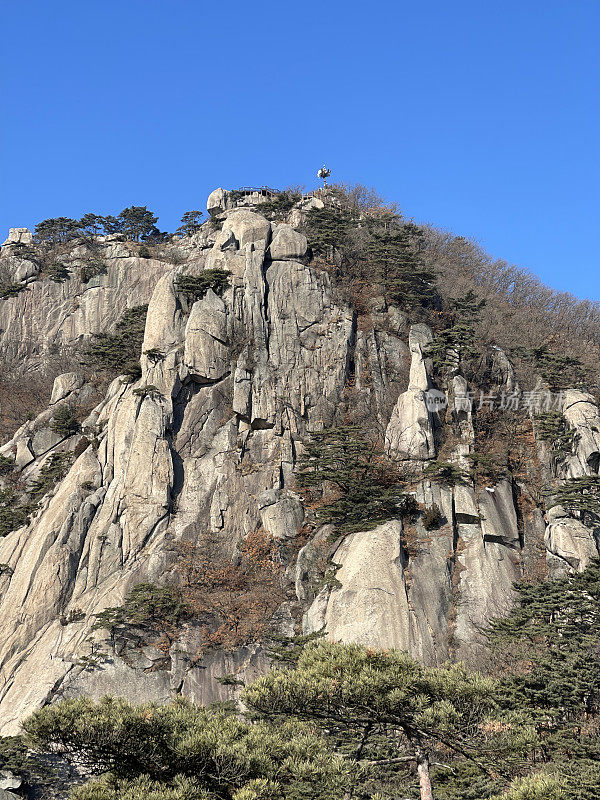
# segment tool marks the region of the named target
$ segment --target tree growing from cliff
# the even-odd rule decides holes
[[[306,232],[309,244],[314,254],[323,257],[331,261],[336,249],[341,247],[348,232],[355,223],[357,218],[356,212],[334,205],[327,205],[321,209],[312,209],[307,213],[306,222]]]
[[[175,279],[175,290],[183,294],[193,302],[203,297],[209,289],[220,295],[229,287],[229,278],[231,274],[228,270],[218,269],[207,269],[202,271],[200,275],[178,274]]]
[[[285,220],[287,216],[295,204],[303,198],[300,192],[292,190],[287,190],[279,193],[273,197],[260,204],[259,209],[260,214],[271,220]]]
[[[325,641],[306,645],[294,669],[273,671],[243,691],[243,699],[247,706],[267,719],[291,718],[309,722],[321,729],[333,742],[338,752],[350,761],[367,766],[375,773],[384,772],[391,765],[413,764],[418,773],[421,800],[434,800],[429,766],[441,750],[450,758],[471,759],[478,763],[484,746],[478,728],[495,709],[493,681],[475,674],[470,674],[461,666],[427,669],[404,652],[371,650],[356,644],[337,644]]]
[[[138,584],[128,594],[122,606],[108,608],[96,615],[95,630],[106,629],[113,638],[117,633],[126,636],[141,629],[154,644],[168,650],[188,623],[201,632],[201,644],[195,658],[212,648],[231,650],[263,640],[271,630],[274,615],[286,596],[282,579],[283,569],[275,542],[261,529],[247,535],[234,558],[220,555],[218,543],[206,535],[198,544],[180,542],[177,547],[178,556],[177,569],[179,580],[177,585]]]
[[[78,221],[65,217],[61,217],[44,220],[36,225],[34,233],[35,239],[38,243],[57,244],[62,244],[74,238],[79,234],[80,228]]]
[[[388,301],[403,307],[412,307],[426,304],[433,299],[435,274],[424,266],[417,248],[418,230],[415,226],[399,224],[395,219],[392,225],[377,226],[372,232],[366,248],[366,257],[369,273],[373,280],[381,285]]]
[[[570,514],[581,514],[583,518],[590,517],[597,520],[600,516],[600,475],[586,475],[567,479],[562,485],[550,492],[549,508],[561,506]]]
[[[67,404],[61,404],[56,410],[50,423],[50,429],[61,436],[66,437],[71,436],[79,430],[79,423],[76,418],[71,407]]]
[[[479,348],[477,344],[476,324],[479,320],[486,301],[477,297],[471,289],[465,296],[452,298],[447,302],[448,308],[446,315],[446,327],[437,333],[433,340],[427,347],[425,352],[426,356],[432,359],[435,367],[441,369],[458,365],[462,362],[476,357],[479,353]]]
[[[91,213],[86,213],[79,221],[79,226],[80,232],[88,236],[95,236],[101,234],[104,230],[105,217]]]
[[[84,345],[82,353],[82,362],[86,365],[113,375],[118,374],[123,374],[130,380],[135,379],[141,375],[139,361],[144,334],[145,323],[148,305],[141,305],[127,310],[117,324],[115,334],[102,333],[93,335],[92,339]]]
[[[136,584],[128,594],[122,606],[108,608],[96,615],[94,630],[107,629],[113,638],[118,632],[125,636],[133,628],[142,628],[152,637],[155,643],[168,648],[181,631],[181,623],[190,616],[190,611],[177,587],[169,586],[160,586],[150,583]]]
[[[158,217],[148,210],[146,206],[131,206],[121,211],[118,218],[120,223],[121,230],[126,236],[134,241],[140,241],[140,239],[149,237],[155,230]]]
[[[201,228],[203,215],[201,211],[193,210],[184,213],[182,216],[180,226],[178,227],[176,232],[182,236],[189,236],[197,232]]]
[[[540,346],[528,348],[524,347],[517,347],[512,350],[514,354],[533,364],[536,369],[552,391],[557,391],[562,389],[581,386],[585,382],[586,374],[581,361],[577,358],[553,351],[545,344]]]
[[[551,411],[535,416],[536,432],[537,437],[548,444],[552,455],[557,459],[563,459],[572,452],[579,439],[579,435],[575,428],[571,428],[563,413],[559,411]]]
[[[343,426],[312,433],[306,444],[296,475],[297,486],[306,491],[308,502],[316,501],[316,517],[324,523],[333,523],[343,532],[371,528],[384,521],[417,513],[417,505],[413,497],[404,493],[401,477],[396,467],[368,440],[359,426]],[[334,498],[328,503],[314,497],[322,493],[322,487],[327,484],[334,489]]]

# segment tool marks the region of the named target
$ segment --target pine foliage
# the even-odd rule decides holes
[[[563,413],[559,411],[551,411],[535,416],[536,430],[537,437],[543,441],[548,443],[552,455],[559,460],[564,458],[573,451],[573,448],[577,445],[578,435],[575,429],[570,427]]]
[[[434,294],[435,275],[423,265],[418,249],[419,233],[415,225],[399,224],[396,220],[391,224],[374,227],[372,231],[366,247],[366,258],[375,281],[380,284],[389,303],[411,308],[429,303],[433,300]]]
[[[580,514],[585,517],[590,516],[596,519],[600,516],[600,475],[585,475],[566,480],[562,485],[552,491],[549,507],[562,506],[569,514]]]
[[[475,358],[480,353],[476,333],[476,324],[480,318],[480,313],[486,301],[479,299],[471,289],[464,297],[457,297],[448,299],[447,326],[440,331],[426,349],[425,354],[433,360],[434,367],[442,369],[458,365],[462,362]]]
[[[80,426],[70,406],[66,404],[62,404],[55,412],[50,423],[51,430],[63,437],[68,437],[78,432]]]
[[[206,293],[209,289],[219,295],[223,293],[229,286],[229,278],[231,273],[229,271],[220,269],[206,269],[197,276],[184,274],[177,275],[175,282],[175,290],[183,294],[193,301],[203,298]]]
[[[148,305],[141,305],[127,310],[117,324],[115,334],[100,333],[94,335],[89,343],[84,346],[82,357],[83,363],[96,369],[105,371],[113,374],[122,374],[132,379],[137,379],[141,374],[139,360],[144,334],[145,323]]]
[[[371,528],[386,520],[412,515],[417,512],[417,505],[412,496],[403,491],[401,477],[395,466],[384,457],[382,453],[367,440],[359,426],[342,426],[312,433],[303,453],[296,476],[298,486],[309,492],[309,499],[326,484],[334,488],[335,498],[329,502],[317,502],[316,517],[325,524],[330,523],[335,525],[343,532]]]
[[[56,748],[86,766],[93,773],[110,774],[73,792],[76,800],[179,800],[266,800],[273,798],[292,800],[340,800],[348,786],[352,770],[311,726],[290,720],[275,727],[266,722],[251,725],[240,718],[222,711],[205,709],[181,700],[166,706],[151,704],[135,706],[122,699],[106,698],[97,703],[87,699],[67,700],[40,710],[25,722],[24,727],[31,743],[40,748]]]
[[[516,586],[516,605],[508,617],[493,620],[487,633],[492,647],[501,654],[502,661],[510,667],[512,674],[506,678],[505,685],[513,701],[530,705],[567,720],[583,712],[600,716],[600,560],[595,560],[584,572],[566,576],[561,579],[535,584],[521,583]]]

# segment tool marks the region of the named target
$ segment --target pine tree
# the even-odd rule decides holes
[[[487,634],[501,677],[498,698],[504,708],[523,709],[536,726],[538,741],[528,756],[560,778],[565,800],[600,800],[600,739],[597,732],[600,726],[600,560],[594,560],[583,572],[536,584],[517,583],[515,607],[507,617],[492,621]]]
[[[432,359],[435,367],[439,369],[459,365],[462,361],[466,361],[477,356],[479,352],[476,342],[476,333],[475,326],[480,317],[481,310],[485,305],[485,300],[478,299],[474,292],[470,290],[463,298],[453,298],[448,301],[450,325],[438,333],[426,349],[426,355]]]
[[[35,747],[64,753],[66,757],[86,767],[92,774],[109,773],[74,790],[73,800],[284,800],[341,800],[353,779],[353,767],[334,753],[327,740],[316,732],[312,726],[292,720],[274,726],[266,722],[250,724],[239,717],[220,710],[205,709],[180,700],[170,705],[132,705],[125,700],[106,697],[97,703],[87,699],[66,700],[38,711],[23,724],[29,743]]]
[[[417,505],[413,497],[403,492],[401,478],[396,468],[365,438],[360,426],[343,426],[312,433],[306,445],[296,476],[297,485],[306,490],[320,490],[325,482],[335,486],[337,496],[333,501],[319,505],[315,514],[324,523],[333,523],[343,532],[371,528],[384,521],[416,513]]]
[[[590,517],[596,520],[600,517],[600,475],[585,475],[567,480],[563,484],[549,493],[551,498],[549,507],[562,506],[569,514],[581,514],[583,518]]]
[[[181,219],[181,223],[176,232],[182,236],[190,236],[199,230],[202,224],[201,219],[203,215],[201,211],[195,210],[184,213]]]
[[[79,233],[80,229],[79,222],[73,219],[64,217],[46,219],[36,225],[34,233],[36,241],[52,244],[62,244],[76,237]]]
[[[337,248],[341,247],[348,232],[356,220],[356,215],[350,211],[337,206],[326,205],[323,209],[311,209],[307,214],[306,221],[308,242],[315,255],[325,256],[330,259]]]
[[[93,335],[91,340],[84,345],[82,356],[82,362],[97,369],[106,370],[114,374],[123,374],[132,379],[137,379],[141,374],[139,359],[144,335],[145,323],[148,306],[144,305],[128,309],[123,315],[117,324],[115,334],[102,333]]]
[[[552,455],[558,460],[562,460],[569,454],[571,454],[579,439],[579,435],[575,428],[571,428],[563,413],[559,411],[551,411],[535,416],[535,428],[536,436],[543,441],[548,443]]]
[[[391,227],[384,227],[374,230],[367,245],[366,254],[369,270],[373,272],[375,281],[381,285],[389,302],[411,307],[428,303],[434,295],[434,274],[424,266],[413,241],[414,235],[413,226],[395,224]]]
[[[554,352],[546,345],[530,348],[518,347],[513,350],[514,354],[533,364],[552,391],[557,391],[562,389],[582,386],[585,382],[586,374],[580,359]]]
[[[567,721],[583,714],[600,715],[600,561],[596,560],[590,564],[584,572],[536,584],[521,583],[516,585],[516,605],[507,617],[492,621],[487,634],[492,647],[511,674],[505,679],[505,688],[512,699],[520,704],[526,703]]]
[[[229,286],[230,271],[221,269],[207,269],[202,271],[199,275],[190,275],[182,273],[177,275],[175,281],[175,290],[187,296],[192,302],[202,298],[210,288],[216,294],[221,295]]]
[[[105,218],[93,213],[87,213],[80,219],[78,224],[81,232],[91,236],[98,235],[104,228]]]
[[[79,423],[76,418],[71,407],[67,404],[63,404],[55,411],[50,424],[51,429],[56,433],[64,437],[70,436],[79,431]]]
[[[121,226],[121,231],[127,236],[134,241],[138,241],[151,235],[156,230],[155,226],[158,219],[146,206],[140,207],[132,206],[123,210],[119,215],[119,219]]]
[[[425,668],[406,653],[398,651],[376,651],[354,644],[323,642],[306,645],[294,669],[273,671],[243,691],[243,699],[247,706],[263,717],[269,719],[291,718],[309,722],[319,727],[335,744],[336,750],[350,761],[384,772],[390,765],[415,764],[419,780],[421,800],[433,800],[429,766],[436,748],[441,747],[453,756],[476,761],[482,744],[478,727],[495,708],[493,681],[467,672],[464,667],[455,665],[441,668]]]

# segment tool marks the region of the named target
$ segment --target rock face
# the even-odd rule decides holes
[[[563,406],[563,413],[569,425],[577,430],[578,437],[576,451],[573,456],[568,459],[568,471],[569,477],[577,477],[587,474],[598,472],[600,465],[600,433],[598,408],[592,395],[576,390],[569,390],[564,393]]]
[[[427,343],[433,338],[430,330],[425,325],[416,325],[410,330],[409,347],[412,357],[408,389],[399,396],[386,431],[386,450],[390,457],[397,460],[423,460],[435,458],[436,452],[432,415],[428,408],[426,394],[430,384],[424,353]]]
[[[130,255],[126,249],[121,254],[115,244],[103,248],[107,271],[84,284],[79,277],[82,261],[75,252],[70,268],[71,277],[60,284],[44,276],[28,284],[26,291],[0,301],[0,352],[3,363],[18,371],[44,368],[50,362],[57,359],[78,341],[93,333],[112,330],[127,308],[148,303],[158,279],[172,269],[172,265],[153,259],[143,259]],[[5,257],[5,247],[0,260],[0,269],[5,261],[13,270],[13,280],[18,281],[37,275],[40,270],[29,261],[15,260],[10,254]]]
[[[4,241],[3,246],[18,244],[31,245],[33,241],[33,237],[31,231],[27,228],[10,228],[8,238]]]
[[[88,386],[76,372],[65,372],[55,380],[50,408],[26,423],[0,451],[15,462],[25,482],[33,482],[54,453],[72,453],[73,463],[65,477],[43,499],[30,524],[0,539],[0,660],[0,734],[17,733],[21,719],[43,704],[64,697],[118,693],[136,700],[166,700],[180,693],[202,703],[232,696],[217,679],[229,672],[250,680],[268,666],[259,643],[232,649],[202,650],[202,631],[191,626],[166,648],[145,640],[141,632],[113,641],[106,631],[93,630],[97,613],[121,603],[135,584],[174,579],[178,546],[212,542],[216,556],[239,559],[239,548],[250,534],[263,530],[274,539],[289,578],[296,578],[297,601],[284,601],[276,614],[282,631],[325,629],[332,638],[407,649],[428,664],[455,657],[477,660],[479,625],[509,607],[512,583],[519,578],[533,539],[545,540],[549,564],[580,570],[596,551],[593,533],[574,518],[551,517],[545,530],[541,510],[526,511],[527,488],[507,479],[488,487],[465,481],[452,486],[421,476],[423,468],[440,455],[440,421],[426,401],[433,382],[425,349],[433,334],[424,324],[407,329],[405,316],[395,307],[374,310],[366,327],[336,294],[327,273],[303,263],[308,249],[305,237],[289,225],[271,223],[254,208],[230,208],[226,193],[219,189],[209,197],[209,209],[222,223],[221,231],[209,226],[180,246],[188,259],[182,267],[129,255],[125,243],[108,242],[107,271],[94,285],[37,281],[25,292],[0,303],[0,344],[32,364],[54,348],[114,325],[126,307],[149,303],[141,360],[142,376],[135,384],[114,379],[101,403],[87,413],[79,432],[61,437],[50,422],[60,403],[85,406]],[[426,530],[421,519],[395,520],[341,538],[329,526],[318,527],[296,491],[294,472],[307,434],[342,422],[350,395],[355,408],[368,409],[383,432],[388,455],[416,470],[415,493],[423,508],[439,510],[436,526]],[[582,436],[568,468],[572,474],[589,474],[597,468],[599,412],[589,396],[569,393],[564,414]],[[470,413],[461,404],[470,387],[458,373],[451,382],[449,415],[458,433],[449,458],[463,465],[475,439]],[[220,296],[210,290],[196,302],[177,291],[177,275],[182,271],[197,275],[209,267],[229,270],[231,284]],[[511,364],[496,355],[498,384],[515,387]],[[289,216],[303,213],[302,202]]]
[[[282,224],[278,226],[274,234],[273,239],[269,248],[269,254],[272,260],[294,260],[301,259],[306,255],[308,247],[307,239],[303,234],[296,231],[289,225]]]

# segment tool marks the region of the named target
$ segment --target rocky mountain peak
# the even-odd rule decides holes
[[[547,508],[542,485],[597,475],[600,458],[600,417],[594,395],[576,388],[552,394],[553,412],[565,419],[570,443],[560,459],[540,432],[539,409],[525,406],[511,357],[498,346],[481,345],[479,374],[464,368],[464,309],[456,318],[435,298],[415,313],[398,293],[413,291],[405,281],[392,297],[379,276],[343,283],[343,261],[328,229],[315,238],[315,214],[330,208],[359,265],[388,258],[378,247],[402,247],[406,259],[418,252],[414,231],[390,215],[327,204],[327,197],[294,197],[263,188],[212,192],[207,203],[210,219],[194,233],[149,246],[112,236],[70,242],[52,254],[68,275],[59,280],[26,229],[12,229],[0,256],[0,268],[22,287],[0,299],[0,339],[5,367],[20,380],[44,364],[45,401],[0,448],[5,517],[0,545],[0,734],[12,734],[31,711],[58,698],[119,692],[136,701],[185,696],[202,703],[231,696],[217,678],[230,673],[248,679],[267,668],[262,644],[268,632],[326,631],[333,639],[408,650],[427,664],[479,657],[479,625],[509,608],[513,583],[521,577],[583,569],[598,552],[593,524],[564,505]],[[350,531],[322,514],[345,493],[333,479],[308,492],[297,479],[310,438],[334,430],[372,443],[378,465],[403,483],[403,510],[381,519],[368,516]],[[195,612],[182,620],[115,617],[139,586],[184,592]],[[521,460],[490,466],[501,424],[503,438],[522,448]],[[235,583],[238,600],[225,602],[212,583],[215,570]],[[491,398],[513,398],[510,417],[487,418]],[[128,348],[127,374],[107,371],[106,358],[123,368],[122,348]],[[480,453],[482,418],[488,425],[489,452]],[[431,406],[432,389],[446,398],[447,407]],[[398,239],[385,239],[388,225],[398,225]],[[192,582],[199,569],[206,578],[200,587]],[[442,357],[438,345],[451,332]]]

